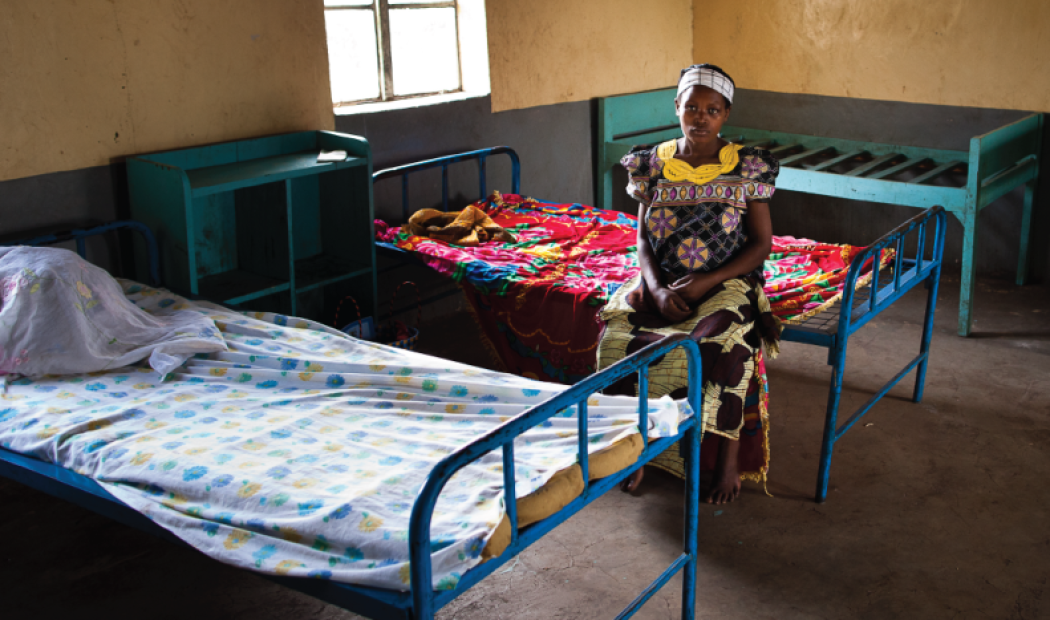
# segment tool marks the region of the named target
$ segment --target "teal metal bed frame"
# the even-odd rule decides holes
[[[969,152],[904,146],[776,132],[758,129],[724,126],[721,134],[730,141],[765,148],[780,158],[781,168],[776,187],[806,193],[928,209],[938,204],[957,217],[963,226],[963,249],[958,334],[965,337],[971,333],[975,270],[974,260],[981,210],[1019,185],[1025,186],[1016,281],[1019,286],[1027,283],[1034,196],[1039,172],[1043,119],[1042,114],[1033,114],[970,140]],[[671,104],[676,92],[674,88],[599,99],[597,206],[610,209],[614,192],[613,169],[634,144],[653,144],[681,136],[678,121]],[[925,184],[951,171],[966,171],[966,185],[958,187]],[[904,172],[917,169],[918,174],[907,180],[894,178]]]

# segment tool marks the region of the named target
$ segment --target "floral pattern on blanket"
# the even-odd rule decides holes
[[[405,590],[409,582],[407,532],[413,501],[433,466],[456,449],[564,388],[356,340],[311,321],[265,313],[238,313],[210,304],[188,301],[164,291],[122,281],[127,297],[147,311],[170,307],[196,311],[216,322],[229,351],[196,356],[162,381],[146,364],[100,373],[33,380],[8,378],[0,397],[0,443],[5,448],[53,462],[97,480],[110,493],[208,555],[231,564],[273,574],[311,577]],[[466,570],[480,562],[480,553],[503,515],[501,454],[497,450],[459,472],[445,488],[436,506],[432,528],[434,587],[452,589]],[[575,406],[516,440],[517,496],[527,495],[576,460]],[[588,406],[591,450],[599,450],[638,430],[635,400],[592,395]],[[667,398],[650,402],[651,437],[677,434],[679,406]]]

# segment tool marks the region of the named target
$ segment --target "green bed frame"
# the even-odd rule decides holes
[[[1018,286],[1027,282],[1033,204],[1039,170],[1043,115],[1033,114],[970,140],[970,152],[902,146],[777,132],[724,125],[721,135],[730,141],[766,148],[779,157],[782,166],[776,187],[813,194],[922,208],[940,205],[959,219],[964,229],[958,335],[967,336],[971,333],[974,284],[974,258],[980,210],[1021,184],[1025,186],[1017,275]],[[613,169],[634,144],[655,144],[681,135],[671,102],[675,96],[675,88],[599,99],[597,207],[611,209],[613,192]],[[966,184],[960,187],[925,184],[943,174],[957,170],[966,171]],[[893,177],[916,168],[918,175],[905,181]]]

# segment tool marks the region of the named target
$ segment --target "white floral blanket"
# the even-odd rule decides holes
[[[225,562],[262,572],[313,577],[402,590],[408,589],[408,520],[413,502],[431,467],[452,451],[559,391],[559,387],[356,340],[311,321],[264,313],[241,314],[210,304],[189,302],[170,293],[122,281],[126,296],[149,313],[165,308],[194,311],[215,321],[229,351],[198,355],[163,381],[145,364],[100,373],[37,380],[8,378],[0,396],[0,446],[54,462],[96,480],[109,492],[208,555]],[[432,529],[435,588],[453,588],[462,574],[480,561],[478,555],[503,515],[501,457],[498,451],[462,470],[446,487],[436,507]],[[518,497],[536,490],[556,472],[576,462],[576,412],[571,409],[516,440]],[[596,451],[637,430],[636,399],[594,396],[588,409],[591,449]],[[652,437],[674,435],[682,415],[676,402],[666,399],[651,402]]]

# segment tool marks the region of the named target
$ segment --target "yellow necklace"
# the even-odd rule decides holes
[[[743,145],[729,143],[719,151],[720,164],[712,164],[704,165],[694,168],[684,161],[673,158],[677,151],[677,140],[670,140],[659,145],[657,155],[664,163],[664,176],[671,181],[690,181],[697,185],[703,185],[713,180],[722,174],[730,172],[735,169],[739,162],[738,152]]]

